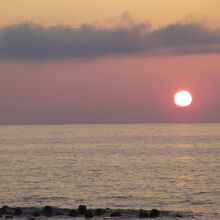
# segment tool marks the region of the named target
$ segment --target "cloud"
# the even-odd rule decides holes
[[[31,23],[22,23],[15,25],[8,26],[0,29],[0,60],[47,60],[73,58],[97,58],[106,56],[125,55],[141,55],[145,56],[158,55],[185,54],[220,53],[220,30],[212,30],[202,24],[196,23],[187,24],[177,23],[160,28],[156,30],[151,30],[148,24],[132,24],[128,27],[102,28],[92,25],[83,25],[79,27],[57,26],[47,28]]]

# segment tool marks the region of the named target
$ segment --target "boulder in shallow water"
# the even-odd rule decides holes
[[[104,215],[106,212],[106,210],[104,209],[99,208],[95,210],[95,215],[98,216]]]
[[[78,210],[74,209],[72,209],[71,211],[70,209],[69,216],[72,217],[77,217],[79,215]]]
[[[50,206],[45,206],[43,209],[43,214],[46,214],[44,215],[50,216],[52,213],[52,207]]]
[[[21,208],[20,207],[16,207],[18,208],[15,208],[14,213],[14,215],[18,216],[22,215],[22,211],[23,212]]]
[[[8,206],[5,205],[1,207],[3,208],[0,209],[0,213],[3,214],[7,214],[8,212]]]
[[[147,211],[141,210],[139,214],[139,218],[148,218],[149,215]]]
[[[79,205],[78,210],[79,215],[83,215],[86,214],[87,210],[87,207],[84,205]]]
[[[85,215],[85,218],[93,218],[93,214],[92,211],[87,211]]]
[[[151,218],[155,218],[159,217],[160,213],[160,211],[156,209],[152,209],[150,212],[149,218],[150,217]]]
[[[109,215],[112,217],[120,217],[121,215],[121,213],[117,211],[114,212]]]
[[[39,217],[40,215],[40,213],[38,212],[33,212],[32,215],[34,217]]]

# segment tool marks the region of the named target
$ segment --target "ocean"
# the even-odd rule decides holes
[[[15,207],[41,207],[47,205],[66,208],[72,208],[84,204],[91,208],[136,209],[152,209],[180,211],[196,213],[216,219],[220,216],[220,124],[79,124],[74,125],[20,125],[0,126],[0,204]]]

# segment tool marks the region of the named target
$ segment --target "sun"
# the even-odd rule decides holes
[[[175,104],[181,107],[185,107],[189,106],[192,102],[192,95],[190,94],[191,93],[185,90],[180,90],[182,91],[179,91],[175,94],[174,99]]]

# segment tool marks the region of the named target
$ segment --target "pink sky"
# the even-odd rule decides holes
[[[55,61],[40,63],[30,61],[20,62],[8,61],[1,62],[0,67],[0,110],[1,108],[0,121],[1,124],[14,123],[103,123],[108,122],[113,123],[128,122],[220,122],[220,55],[210,54],[205,55],[175,56],[139,57],[119,57],[96,59],[88,61],[71,60]],[[181,89],[186,89],[191,91],[193,96],[193,102],[191,106],[187,108],[181,109],[175,106],[172,99],[175,92]]]
[[[49,0],[45,1],[13,0],[13,4],[9,1],[2,1],[0,11],[0,124],[35,123],[102,123],[189,122],[220,122],[220,25],[219,0],[202,0],[163,0],[127,0],[121,1],[95,0],[91,1],[73,0]],[[177,107],[173,102],[173,97],[176,91],[183,89],[191,91],[193,98],[193,104],[186,108]]]

